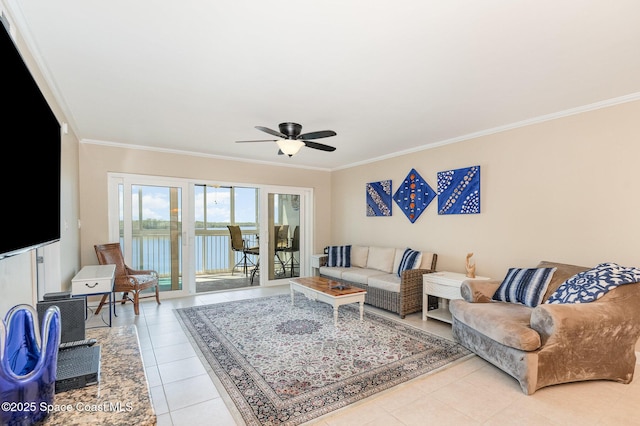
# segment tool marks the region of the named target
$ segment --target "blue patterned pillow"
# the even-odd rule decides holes
[[[546,302],[552,304],[575,303],[587,303],[597,300],[610,290],[620,285],[634,283],[640,281],[640,269],[623,267],[614,263],[602,263],[592,269],[581,272],[568,279],[562,284],[558,288],[549,298]]]
[[[351,265],[350,260],[351,254],[351,245],[346,245],[342,246],[328,246],[328,253],[327,266],[332,267],[350,267]]]
[[[510,268],[502,283],[493,295],[493,300],[507,302],[519,303],[530,307],[534,307],[540,304],[553,275],[557,268],[554,267],[550,268]]]
[[[406,270],[414,269],[417,265],[416,266],[416,262],[420,256],[420,252],[409,248],[407,248],[404,252],[398,267],[397,274],[398,277],[402,277],[402,272]]]

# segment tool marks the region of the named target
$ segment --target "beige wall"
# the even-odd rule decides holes
[[[80,147],[80,212],[82,224],[81,241],[81,259],[82,265],[97,263],[93,245],[108,242],[107,191],[107,172],[113,172],[198,179],[208,182],[214,181],[266,185],[279,185],[295,187],[313,188],[315,199],[315,245],[317,251],[329,243],[330,222],[330,172],[319,170],[306,170],[299,168],[274,166],[246,162],[225,160],[207,157],[149,151],[94,144],[82,143]]]
[[[638,169],[640,153],[640,102],[633,102],[545,122],[370,164],[334,172],[332,176],[332,243],[410,247],[439,253],[437,269],[464,272],[465,254],[474,251],[477,264],[477,274],[502,279],[509,267],[535,266],[539,260],[551,260],[588,266],[607,261],[617,262],[626,266],[640,266],[640,252],[636,242],[640,240]],[[365,217],[365,183],[391,179],[394,193],[412,167],[437,191],[436,172],[476,165],[481,165],[481,213],[474,215],[437,215],[437,200],[433,201],[415,223],[411,224],[394,202],[392,217]]]

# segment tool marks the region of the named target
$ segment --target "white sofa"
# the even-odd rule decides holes
[[[350,262],[351,266],[347,267],[329,266],[320,266],[319,271],[320,275],[346,284],[366,289],[365,303],[377,307],[397,313],[404,319],[407,314],[422,311],[422,275],[436,271],[437,254],[429,252],[421,252],[417,260],[415,269],[405,270],[399,277],[397,273],[402,258],[406,248],[381,247],[351,245]]]

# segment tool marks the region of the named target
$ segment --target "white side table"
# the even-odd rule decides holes
[[[319,276],[319,268],[326,265],[327,258],[327,254],[315,254],[311,255],[311,261],[312,275],[315,276]]]
[[[442,271],[423,275],[423,309],[422,320],[425,321],[429,318],[433,318],[451,324],[452,318],[449,308],[449,300],[457,299],[461,299],[460,289],[463,281],[471,279],[464,274],[460,273]],[[428,310],[428,297],[430,294],[439,298],[439,305],[438,309]],[[477,276],[472,279],[480,280],[487,280],[490,278]]]
[[[85,297],[85,306],[88,310],[87,296],[108,295],[109,301],[109,321],[108,326],[111,327],[112,323],[112,315],[111,310],[112,300],[112,296],[115,274],[116,265],[88,265],[81,269],[72,280],[72,297]],[[88,314],[85,311],[85,320]]]

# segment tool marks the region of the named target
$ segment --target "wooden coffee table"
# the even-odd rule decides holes
[[[364,307],[364,303],[366,291],[360,288],[349,286],[344,286],[342,283],[322,277],[315,276],[309,277],[294,278],[289,281],[290,285],[291,298],[292,306],[294,303],[294,291],[302,293],[309,299],[323,302],[333,306],[334,316],[334,325],[337,326],[338,322],[338,306],[353,303],[359,303],[360,315],[360,320],[363,321]]]

